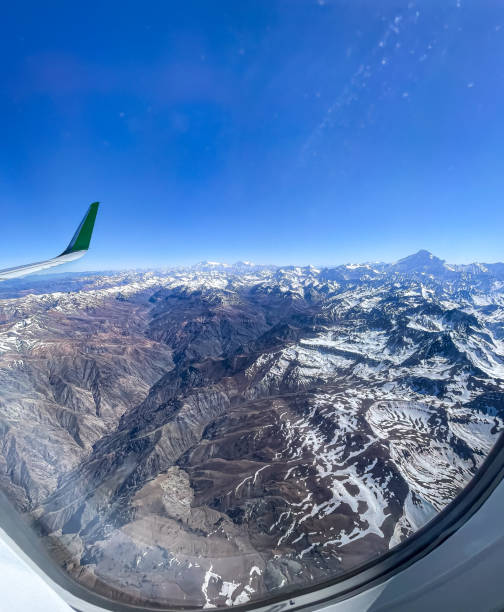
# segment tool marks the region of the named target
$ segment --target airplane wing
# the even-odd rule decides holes
[[[94,202],[90,206],[85,216],[78,227],[66,250],[56,257],[45,261],[25,265],[8,269],[0,270],[0,281],[30,274],[70,262],[78,259],[85,255],[89,247],[94,226],[99,206],[99,202]]]

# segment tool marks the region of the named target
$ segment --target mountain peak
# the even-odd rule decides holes
[[[200,262],[194,266],[197,269],[209,270],[213,269],[230,268],[229,264],[220,262],[212,261],[205,260],[205,261]]]
[[[399,272],[423,272],[429,274],[434,273],[445,272],[447,269],[443,260],[424,249],[422,249],[417,252],[398,261],[394,266]]]
[[[432,253],[425,249],[420,249],[419,251],[400,260],[398,263],[403,261],[410,260],[431,260],[444,261],[432,254]]]

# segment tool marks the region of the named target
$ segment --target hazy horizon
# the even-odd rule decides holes
[[[77,264],[67,264],[61,269],[50,272],[42,272],[33,274],[28,277],[22,277],[5,281],[9,282],[20,283],[25,279],[36,278],[41,279],[76,274],[101,274],[129,272],[139,273],[146,272],[160,272],[191,268],[204,264],[212,264],[232,267],[238,264],[249,264],[253,266],[260,266],[282,268],[294,266],[303,268],[311,266],[317,268],[331,268],[348,265],[365,265],[382,264],[389,265],[394,264],[401,260],[427,250],[421,249],[392,261],[379,260],[363,261],[350,261],[326,263],[319,263],[309,262],[305,263],[287,262],[282,263],[270,262],[256,262],[244,259],[233,261],[221,261],[203,260],[190,262],[183,264],[160,264],[142,267],[126,267],[91,269],[84,266],[83,260],[79,260]],[[448,265],[467,265],[471,264],[490,265],[504,263],[504,256],[502,261],[478,261],[474,260],[465,262],[444,260],[435,253],[428,252]]]

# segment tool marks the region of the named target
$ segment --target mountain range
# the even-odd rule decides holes
[[[96,273],[27,279],[0,285],[0,486],[57,560],[76,580],[118,601],[201,607],[233,606],[327,580],[379,556],[412,534],[457,496],[481,465],[502,429],[504,416],[504,264],[450,265],[424,250],[394,263],[352,264],[326,268],[204,262],[195,266],[162,271]]]

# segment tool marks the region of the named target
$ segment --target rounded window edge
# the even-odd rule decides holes
[[[397,575],[432,552],[463,526],[478,511],[504,478],[504,432],[498,439],[475,475],[459,495],[425,525],[415,533],[386,553],[353,569],[333,579],[317,585],[280,594],[252,603],[233,606],[236,611],[279,612],[286,610],[312,609],[341,602],[381,584]],[[172,607],[163,607],[151,602],[125,603],[99,595],[73,579],[53,560],[37,538],[36,532],[23,522],[5,495],[0,491],[0,537],[77,612],[179,612],[183,610],[195,612],[201,608],[176,606]],[[231,608],[214,608],[217,612]]]

